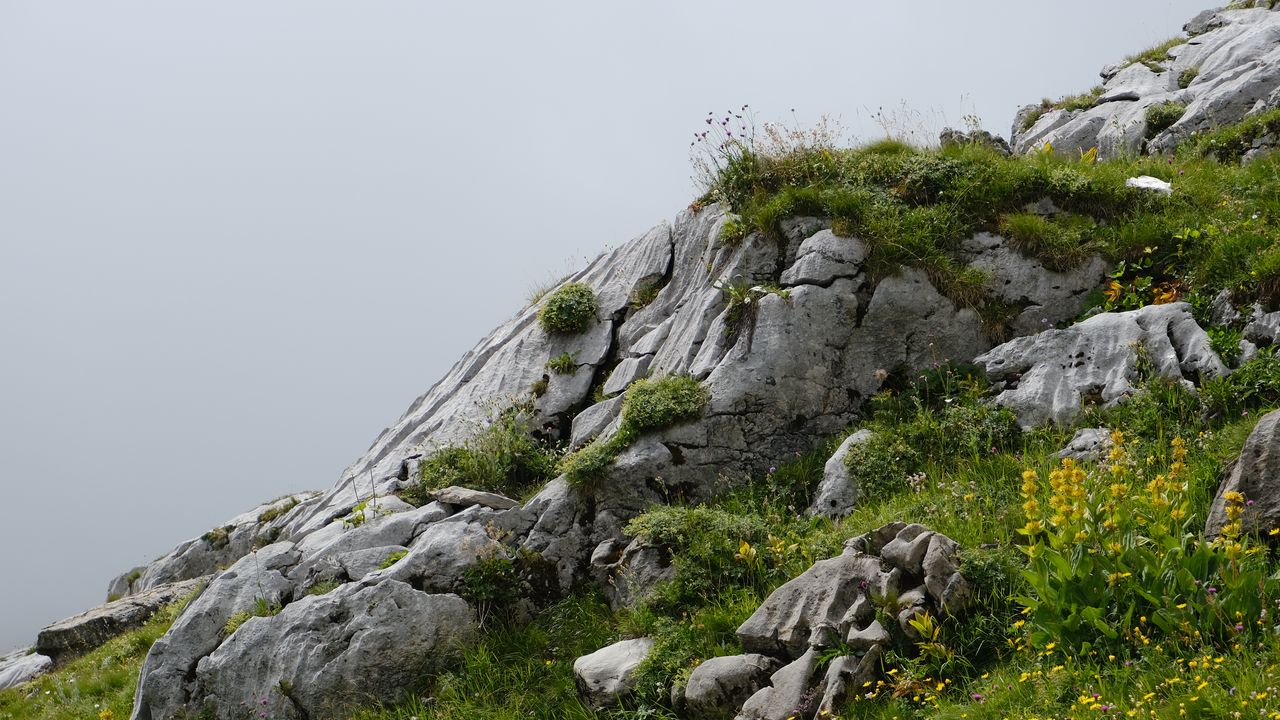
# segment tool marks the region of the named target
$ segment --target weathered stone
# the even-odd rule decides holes
[[[574,660],[573,669],[579,691],[586,701],[597,708],[611,707],[627,697],[634,689],[634,673],[653,648],[653,640],[649,638],[638,638],[618,642]]]
[[[1207,334],[1196,323],[1186,302],[1149,306],[1131,312],[1098,314],[1065,330],[1050,330],[1034,336],[1017,338],[976,358],[998,390],[996,402],[1012,409],[1024,428],[1049,423],[1066,423],[1078,416],[1085,405],[1095,403],[1109,408],[1135,393],[1138,379],[1139,346],[1153,374],[1174,379],[1219,377],[1227,370],[1211,347]]]
[[[878,620],[873,620],[867,627],[860,629],[851,627],[846,637],[846,643],[852,651],[864,651],[869,650],[874,646],[886,644],[891,640],[891,635]]]
[[[53,660],[49,657],[36,653],[33,648],[24,648],[0,657],[0,690],[16,687],[37,677],[53,666]]]
[[[95,608],[52,624],[40,631],[36,644],[36,651],[59,662],[93,649],[118,635],[141,626],[157,611],[197,590],[209,578],[199,578],[156,587]]]
[[[1228,522],[1226,494],[1230,492],[1240,493],[1250,505],[1244,507],[1241,519],[1244,532],[1265,534],[1272,529],[1280,527],[1280,411],[1272,411],[1261,418],[1247,439],[1241,452],[1218,489],[1210,508],[1205,527],[1206,535],[1217,536]]]
[[[573,420],[570,444],[570,450],[581,448],[601,433],[618,417],[621,407],[623,397],[619,396],[590,406],[577,415]]]
[[[1103,157],[1149,152],[1168,153],[1180,142],[1198,132],[1235,123],[1274,105],[1270,100],[1280,86],[1280,14],[1261,8],[1205,11],[1191,20],[1184,28],[1195,37],[1185,44],[1173,46],[1163,59],[1107,67],[1102,73],[1105,83],[1094,107],[1074,111],[1056,110],[1042,114],[1029,128],[1024,123],[1029,116],[1023,111],[1015,121],[1012,144],[1016,153],[1029,153],[1049,143],[1059,152],[1072,156],[1096,146]],[[1163,104],[1186,106],[1183,114],[1168,128],[1156,134],[1148,131],[1146,109]],[[1183,73],[1195,69],[1195,78],[1188,84],[1183,81]]]
[[[1095,462],[1102,459],[1111,447],[1110,431],[1106,428],[1082,428],[1076,432],[1071,441],[1061,450],[1057,453],[1057,457],[1064,459],[1069,458],[1078,461],[1084,461]]]
[[[779,587],[761,605],[736,631],[745,651],[797,659],[808,648],[808,640],[813,628],[820,625],[837,627],[861,590],[859,584],[864,581],[868,586],[883,585],[884,577],[878,558],[847,551],[843,555],[817,562],[802,574]]]
[[[519,505],[516,501],[498,494],[476,490],[458,486],[450,486],[430,493],[435,501],[463,508],[478,505],[482,507],[498,510],[505,510]]]
[[[916,524],[910,524],[905,527],[888,543],[883,548],[880,554],[886,560],[910,575],[917,576],[921,574],[923,561],[934,533],[922,525]]]
[[[812,515],[820,515],[830,517],[841,517],[848,514],[856,504],[858,497],[858,489],[850,475],[846,462],[847,456],[852,448],[871,439],[872,435],[871,430],[863,429],[852,434],[845,439],[824,465],[823,478],[815,492],[814,499],[808,511]]]
[[[634,382],[645,377],[652,360],[652,356],[647,356],[625,358],[612,371],[602,390],[605,395],[613,395],[622,392]]]
[[[670,549],[649,545],[637,539],[628,544],[617,559],[609,563],[597,562],[593,552],[592,564],[596,578],[613,608],[633,607],[657,587],[675,578],[675,568],[672,564]]]
[[[798,248],[796,261],[781,274],[779,281],[784,287],[806,284],[829,286],[838,277],[855,278],[861,272],[867,253],[865,244],[860,240],[836,236],[832,231],[823,229],[805,240]]]
[[[771,675],[771,686],[761,689],[747,700],[738,716],[739,720],[785,720],[790,717],[804,716],[812,713],[814,708],[807,707],[806,698],[818,662],[819,650],[810,647],[800,657]],[[810,698],[810,703],[816,707],[817,698]]]
[[[431,525],[408,545],[409,553],[396,564],[366,576],[366,582],[376,583],[390,579],[405,582],[429,592],[452,592],[457,588],[467,570],[482,559],[504,554],[504,547],[490,536],[481,522],[472,522],[451,518]]]
[[[280,605],[292,595],[295,586],[283,574],[298,561],[299,555],[292,542],[271,545],[245,556],[225,571],[215,576],[206,588],[175,621],[167,633],[154,643],[143,664],[131,720],[168,720],[199,697],[193,698],[189,675],[200,659],[210,654],[222,643],[227,622],[236,613],[253,611],[260,602]],[[276,648],[270,647],[269,651],[260,650],[263,658],[274,657]]]
[[[474,636],[474,616],[464,601],[455,595],[431,595],[394,580],[372,585],[350,583],[321,596],[309,596],[284,608],[277,616],[251,618],[195,668],[193,707],[213,707],[219,717],[229,717],[246,705],[284,720],[345,716],[344,712],[374,702],[394,702],[424,671]]]
[[[684,689],[684,707],[690,717],[701,720],[720,720],[731,716],[750,696],[769,684],[770,676],[782,666],[776,659],[761,654],[745,654],[711,658],[705,661],[692,671]]]
[[[882,650],[880,645],[874,645],[861,657],[843,656],[832,661],[824,677],[822,698],[819,703],[817,718],[834,717],[852,695],[874,678],[879,671],[880,659]]]
[[[399,545],[386,546],[370,548],[343,553],[336,556],[336,562],[342,569],[346,577],[351,580],[357,580],[372,572],[379,570],[396,553],[407,553],[407,548]]]
[[[1004,139],[980,128],[968,133],[950,128],[944,128],[940,133],[939,140],[940,146],[944,148],[955,146],[980,145],[993,149],[1006,156],[1011,153],[1009,145]]]

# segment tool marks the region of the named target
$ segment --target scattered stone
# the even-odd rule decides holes
[[[1167,182],[1151,176],[1138,176],[1126,180],[1126,187],[1155,192],[1159,194],[1168,195],[1172,194],[1172,185]]]
[[[824,465],[823,478],[815,493],[814,499],[808,511],[812,515],[820,515],[830,517],[842,517],[851,512],[858,499],[858,489],[851,478],[846,462],[847,455],[853,447],[866,442],[872,438],[871,430],[863,429],[852,434],[845,439]]]
[[[746,654],[711,658],[693,670],[684,689],[684,708],[691,717],[700,720],[719,720],[730,716],[752,695],[769,684],[769,677],[782,666],[776,659],[761,654]]]
[[[654,644],[651,638],[638,638],[618,642],[574,660],[573,669],[579,691],[586,701],[596,708],[613,707],[628,696],[635,689],[634,672],[648,656]]]
[[[1106,428],[1082,428],[1077,431],[1069,443],[1056,454],[1059,459],[1071,459],[1082,462],[1096,462],[1104,458],[1111,448],[1110,430]]]

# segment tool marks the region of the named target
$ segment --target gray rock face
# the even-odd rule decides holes
[[[1239,457],[1218,489],[1207,518],[1205,532],[1212,536],[1219,535],[1227,522],[1225,493],[1239,492],[1252,504],[1244,508],[1241,518],[1244,532],[1265,534],[1271,529],[1280,527],[1280,411],[1274,411],[1261,418],[1246,441]]]
[[[24,648],[0,657],[0,690],[15,687],[36,678],[52,666],[53,660],[46,656],[35,653],[33,648]]]
[[[810,647],[799,657],[772,675],[770,679],[771,685],[756,692],[744,704],[737,720],[784,720],[789,717],[810,716],[815,709],[806,702],[811,678],[817,666],[819,652],[817,648]]]
[[[575,660],[573,669],[579,692],[587,702],[598,708],[611,707],[629,695],[634,689],[634,672],[652,651],[653,640],[645,637],[618,642]]]
[[[591,560],[593,574],[614,609],[636,606],[652,589],[675,578],[675,571],[669,550],[645,544],[636,539],[619,551],[608,552],[616,542],[607,541],[598,547]]]
[[[98,607],[49,625],[40,632],[36,644],[36,651],[59,662],[93,649],[120,634],[141,626],[157,611],[195,591],[208,578],[200,578],[156,587]]]
[[[308,597],[285,608],[279,615],[249,619],[210,655],[200,660],[195,670],[196,707],[215,707],[219,717],[229,717],[245,704],[276,717],[293,720],[342,716],[343,711],[378,701],[393,701],[426,670],[474,635],[474,616],[464,601],[455,595],[431,595],[394,580],[371,585],[351,583],[322,596]]]
[[[1149,306],[1131,312],[1098,314],[1065,330],[1052,330],[1033,336],[1017,338],[976,358],[974,362],[983,367],[998,393],[996,402],[1013,410],[1023,428],[1050,423],[1068,423],[1078,416],[1086,404],[1115,405],[1137,391],[1139,347],[1143,347],[1152,372],[1171,379],[1219,377],[1227,370],[1211,347],[1207,334],[1196,324],[1186,303]]]
[[[1030,127],[1023,130],[1024,111],[1015,122],[1012,144],[1016,153],[1029,153],[1050,142],[1056,150],[1074,156],[1077,152],[1097,146],[1102,156],[1171,151],[1180,141],[1198,132],[1233,123],[1275,106],[1280,98],[1280,14],[1263,8],[1210,11],[1199,15],[1185,26],[1193,37],[1169,50],[1168,55],[1151,66],[1141,63],[1103,69],[1103,92],[1094,107],[1075,111],[1055,110],[1044,114]],[[1150,106],[1168,103],[1186,106],[1183,115],[1170,127],[1155,135],[1148,130],[1145,113]],[[1182,89],[1184,73],[1195,70],[1195,78]]]
[[[847,456],[852,448],[871,439],[872,435],[871,430],[863,429],[852,434],[845,439],[824,465],[823,479],[816,490],[812,504],[808,510],[809,514],[830,517],[841,517],[851,512],[857,501],[859,494],[858,488],[854,484],[846,464]]]
[[[265,503],[231,519],[201,536],[185,542],[147,566],[137,568],[114,579],[109,586],[109,599],[114,599],[163,585],[210,575],[233,563],[254,549],[281,540],[282,529],[291,517],[302,513],[320,497],[315,493],[300,493]]]
[[[776,659],[760,654],[745,654],[711,658],[698,666],[690,675],[684,690],[684,708],[690,717],[701,720],[719,720],[731,716],[752,695],[770,683],[770,676],[782,667]]]

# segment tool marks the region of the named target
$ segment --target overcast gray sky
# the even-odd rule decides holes
[[[0,0],[0,481],[6,500],[0,532],[0,650],[32,642],[41,625],[101,602],[109,578],[279,493],[326,486],[468,347],[524,303],[530,287],[673,216],[693,198],[687,145],[706,113],[750,103],[762,121],[837,115],[861,139],[882,135],[871,114],[908,104],[931,127],[972,112],[1004,136],[1019,104],[1089,88],[1101,66],[1171,36],[1204,5],[1191,0],[1032,2],[595,2],[114,1]]]

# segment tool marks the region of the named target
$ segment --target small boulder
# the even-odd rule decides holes
[[[1069,458],[1078,461],[1086,461],[1095,462],[1101,460],[1111,448],[1110,431],[1105,428],[1083,428],[1077,431],[1069,443],[1057,453],[1057,457],[1063,459]]]
[[[857,501],[859,492],[850,475],[846,460],[851,448],[871,440],[872,432],[863,428],[846,438],[824,465],[823,478],[818,487],[811,505],[808,511],[810,515],[820,515],[830,517],[841,517],[851,512]]]
[[[654,643],[652,639],[643,637],[618,642],[574,660],[573,670],[579,691],[583,698],[594,707],[601,708],[615,706],[635,689],[635,671],[651,652]]]
[[[1247,439],[1241,452],[1226,478],[1221,484],[1212,503],[1206,523],[1205,533],[1212,536],[1219,535],[1228,521],[1226,510],[1228,503],[1226,495],[1231,492],[1240,493],[1248,504],[1241,517],[1244,532],[1264,534],[1273,528],[1280,528],[1280,409],[1267,414],[1259,421]]]
[[[29,681],[40,675],[52,666],[53,661],[50,657],[36,653],[33,647],[15,651],[7,655],[0,656],[0,690],[11,688]]]
[[[684,690],[684,707],[689,716],[702,720],[719,720],[730,716],[752,695],[769,684],[769,677],[782,666],[776,659],[761,654],[746,654],[710,658],[692,671]]]
[[[505,510],[519,505],[516,501],[501,495],[467,488],[459,486],[450,486],[430,493],[434,500],[445,504],[463,508],[474,506],[479,506],[496,510]]]
[[[141,626],[157,611],[191,593],[209,578],[199,578],[160,586],[91,609],[72,617],[53,623],[40,631],[36,644],[36,651],[58,661],[92,650],[118,635]]]

